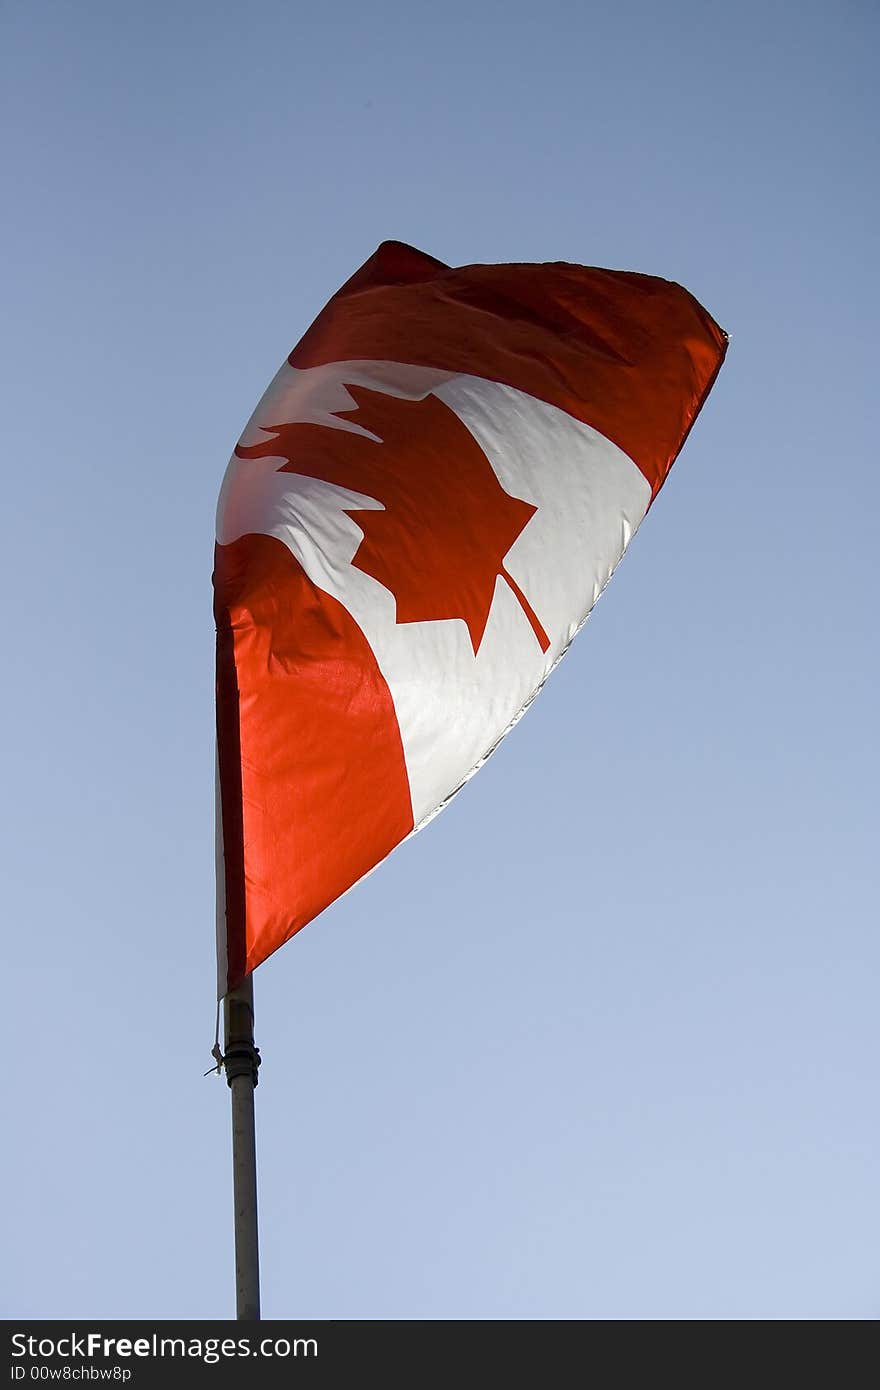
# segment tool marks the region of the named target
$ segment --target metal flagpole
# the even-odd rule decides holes
[[[252,976],[248,975],[242,983],[226,995],[224,1003],[224,1046],[223,1063],[231,1094],[235,1254],[236,1274],[236,1315],[238,1320],[260,1320],[260,1304],[254,1091],[258,1081],[259,1052],[254,1043],[254,1012]]]

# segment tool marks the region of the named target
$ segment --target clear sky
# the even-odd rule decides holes
[[[265,1316],[357,1318],[875,1318],[880,1312],[877,857],[876,416],[877,49],[880,27],[872,0],[485,3],[328,5],[7,0],[0,23],[6,146],[2,376],[6,403],[4,769],[5,1244],[0,1310],[7,1317],[225,1317],[233,1310],[228,1092],[206,1077],[214,1020],[212,535],[216,495],[229,453],[266,383],[326,299],[385,237],[407,240],[447,262],[563,259],[655,273],[687,284],[732,336],[726,367],[662,494],[584,632],[525,720],[446,813],[256,972],[257,1031],[265,1062],[257,1095]]]

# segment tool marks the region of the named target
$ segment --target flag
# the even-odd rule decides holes
[[[722,363],[727,337],[686,289],[659,278],[561,263],[448,266],[402,243],[386,242],[332,298],[280,369],[253,414],[230,461],[219,499],[214,573],[217,658],[219,989],[225,993],[444,807],[521,717],[581,627],[668,473]]]

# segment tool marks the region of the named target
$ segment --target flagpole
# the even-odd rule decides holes
[[[248,975],[242,983],[226,995],[224,1003],[224,1021],[225,1025],[223,1061],[231,1096],[235,1255],[236,1275],[236,1317],[240,1320],[260,1320],[260,1307],[254,1091],[258,1081],[259,1052],[254,1043],[254,1009],[252,976]]]

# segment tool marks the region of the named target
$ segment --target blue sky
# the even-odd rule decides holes
[[[9,1231],[0,1292],[5,1317],[226,1317],[233,1311],[228,1093],[203,1074],[213,1036],[213,637],[210,584],[214,504],[228,454],[270,376],[329,295],[386,236],[404,239],[449,262],[564,259],[659,274],[686,283],[733,337],[726,367],[661,496],[589,624],[527,718],[443,817],[257,971],[257,1031],[265,1062],[257,1096],[265,1316],[343,1318],[876,1318],[880,1306],[877,1083],[876,708],[874,339],[876,335],[876,8],[868,3],[490,4],[335,6],[9,2],[0,21],[7,136],[3,377],[7,399],[5,771],[6,1021],[9,1135],[0,1160]]]

